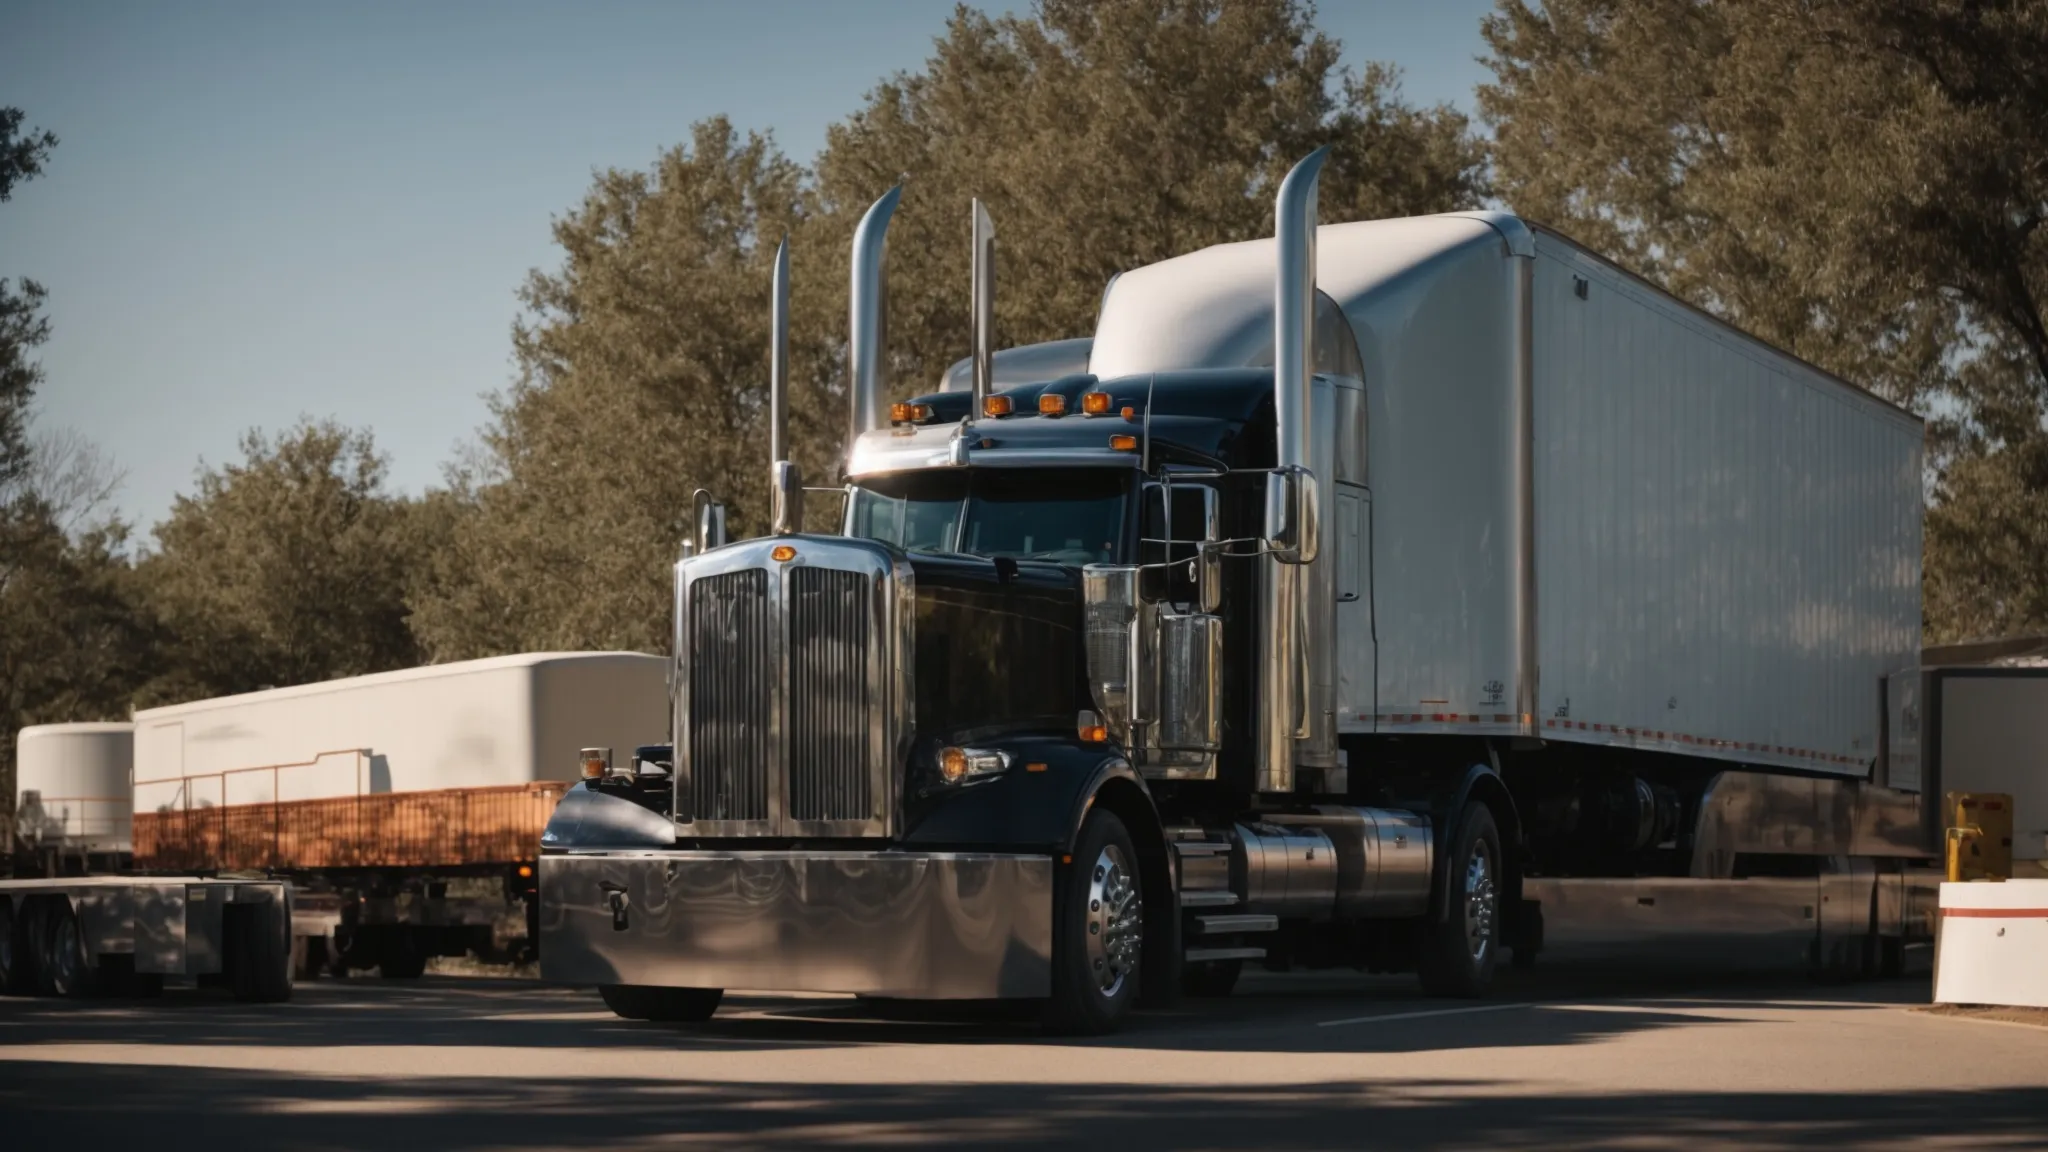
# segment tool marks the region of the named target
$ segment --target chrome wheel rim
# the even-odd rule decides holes
[[[1492,946],[1496,911],[1496,887],[1491,864],[1491,847],[1484,839],[1475,844],[1466,869],[1464,899],[1465,929],[1471,958],[1476,962],[1484,963]]]
[[[1098,988],[1104,997],[1113,998],[1121,991],[1128,976],[1136,970],[1142,947],[1142,904],[1136,877],[1118,845],[1105,845],[1091,869],[1085,924],[1087,958]]]

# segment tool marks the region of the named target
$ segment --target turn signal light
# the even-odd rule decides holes
[[[771,558],[777,562],[787,562],[795,558],[797,549],[787,544],[774,547],[771,551]]]
[[[1137,417],[1136,409],[1132,406],[1124,406],[1120,413],[1123,419],[1127,421],[1135,421]]]
[[[1082,710],[1077,717],[1077,733],[1080,740],[1085,743],[1106,743],[1108,739],[1108,730],[1096,713],[1088,710]]]
[[[1092,416],[1106,414],[1110,411],[1112,400],[1108,393],[1098,392],[1091,392],[1082,395],[1082,409],[1084,414]]]
[[[1014,409],[1014,401],[1010,396],[992,395],[984,398],[983,412],[986,417],[1002,417],[1010,415]]]
[[[1000,774],[1010,768],[1011,758],[1008,753],[1000,750],[949,747],[942,750],[939,761],[940,774],[946,784],[957,784],[970,779]]]
[[[530,878],[533,874],[533,869],[531,865],[522,864],[518,866],[517,873],[520,878]]]
[[[1038,408],[1041,415],[1056,417],[1066,414],[1066,400],[1063,395],[1053,394],[1039,396]]]
[[[1123,451],[1135,451],[1138,446],[1138,439],[1135,435],[1117,434],[1109,437],[1109,446],[1112,450]]]
[[[610,748],[587,748],[581,750],[579,754],[582,776],[587,779],[600,779],[608,773],[611,756]]]
[[[893,423],[917,423],[927,421],[931,418],[932,410],[928,404],[899,403],[891,404],[891,418]]]

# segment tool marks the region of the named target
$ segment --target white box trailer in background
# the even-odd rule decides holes
[[[34,725],[21,729],[16,738],[16,779],[14,852],[45,874],[77,874],[125,866],[131,846],[133,723],[123,722]]]
[[[1934,798],[1950,793],[2000,793],[2013,798],[2011,861],[2015,877],[2048,878],[2048,666],[1923,666],[1889,677],[1885,762],[1893,786],[1923,790]],[[1929,820],[1929,835],[1940,833],[1939,820]]]

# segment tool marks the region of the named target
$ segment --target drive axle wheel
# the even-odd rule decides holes
[[[1501,934],[1498,904],[1503,877],[1500,841],[1493,815],[1483,803],[1467,803],[1456,824],[1456,840],[1446,860],[1446,916],[1426,923],[1417,967],[1424,990],[1434,996],[1474,998],[1484,995],[1490,986],[1499,955]]]
[[[1097,808],[1085,818],[1071,858],[1057,882],[1063,886],[1056,901],[1052,964],[1052,994],[1045,1007],[1044,1022],[1051,1031],[1078,1034],[1099,1034],[1114,1031],[1137,998],[1143,948],[1143,904],[1137,852],[1125,826],[1110,812]]]
[[[600,987],[600,994],[606,1005],[619,1016],[626,1019],[662,1022],[702,1022],[712,1017],[722,998],[722,989],[679,988],[652,986],[608,985]]]

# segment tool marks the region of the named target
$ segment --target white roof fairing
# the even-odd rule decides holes
[[[1091,351],[1089,371],[1102,378],[1193,368],[1256,366],[1271,362],[1275,280],[1275,244],[1271,237],[1207,248],[1127,272],[1116,279],[1105,299]],[[1433,264],[1477,243],[1506,243],[1512,252],[1529,234],[1519,220],[1496,213],[1462,213],[1320,226],[1317,231],[1317,287],[1343,310],[1356,329],[1367,298],[1410,277],[1427,276]]]

